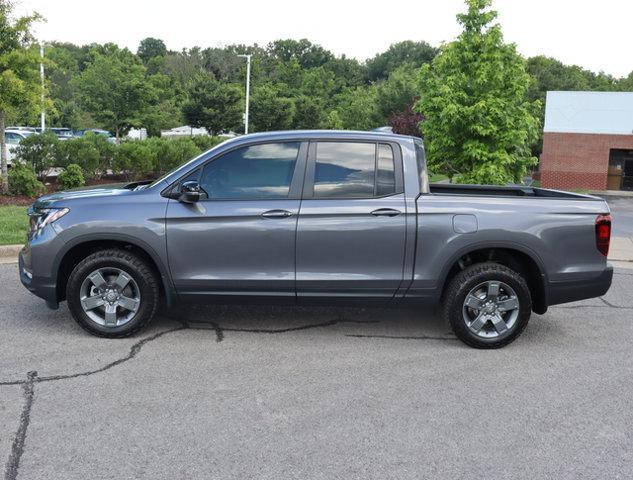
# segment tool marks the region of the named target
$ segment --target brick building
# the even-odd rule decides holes
[[[595,92],[547,92],[543,150],[540,162],[541,182],[543,187],[560,189],[621,190],[633,190],[633,93]]]

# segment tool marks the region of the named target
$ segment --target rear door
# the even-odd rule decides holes
[[[295,300],[295,238],[307,148],[307,144],[295,141],[258,144],[238,148],[209,161],[201,168],[188,174],[182,181],[198,180],[207,197],[194,204],[185,204],[173,199],[169,201],[166,218],[169,264],[174,283],[179,293],[185,296],[220,296],[287,297]]]
[[[297,294],[300,301],[309,302],[325,297],[335,297],[386,301],[393,297],[403,279],[406,222],[401,151],[397,143],[336,141],[314,141],[310,143],[303,198],[297,229]]]

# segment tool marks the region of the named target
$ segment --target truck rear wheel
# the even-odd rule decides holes
[[[143,328],[153,317],[159,301],[159,287],[155,272],[143,259],[131,252],[120,249],[109,249],[93,253],[80,262],[71,272],[66,289],[66,297],[71,314],[80,326],[94,335],[112,338],[119,338],[129,336]]]
[[[502,265],[494,263],[481,263],[466,268],[453,278],[444,294],[442,309],[443,317],[451,326],[457,337],[466,344],[475,348],[488,349],[501,348],[515,340],[526,327],[530,318],[532,308],[530,290],[524,278],[516,272]]]

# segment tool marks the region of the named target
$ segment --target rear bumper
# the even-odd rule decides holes
[[[589,278],[584,278],[581,280],[549,282],[548,287],[548,306],[572,302],[599,297],[607,293],[612,284],[613,274],[613,266],[607,265],[605,269],[597,275]]]

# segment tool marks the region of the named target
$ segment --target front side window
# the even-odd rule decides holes
[[[275,143],[256,145],[239,148],[223,155],[211,161],[204,166],[200,179],[200,185],[210,199],[282,199],[288,196],[300,146],[300,142],[290,142],[286,143]]]

